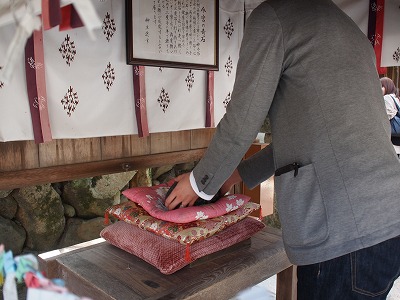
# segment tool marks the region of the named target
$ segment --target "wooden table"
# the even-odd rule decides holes
[[[164,275],[157,269],[139,258],[113,246],[101,239],[96,240],[94,245],[89,242],[39,255],[41,270],[45,271],[48,278],[60,278],[64,279],[69,290],[77,295],[90,297],[95,300],[112,299],[126,300],[131,299],[229,299],[242,290],[255,285],[276,274],[277,274],[277,299],[296,299],[296,292],[293,268],[284,251],[280,230],[267,227],[251,238],[251,245],[231,251],[212,259],[206,259],[199,263],[194,263],[170,275]]]

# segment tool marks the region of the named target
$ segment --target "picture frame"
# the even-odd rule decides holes
[[[218,30],[219,18],[219,0],[183,0],[179,1],[157,0],[126,0],[126,46],[127,64],[148,66],[207,70],[218,70],[219,52],[219,34]]]

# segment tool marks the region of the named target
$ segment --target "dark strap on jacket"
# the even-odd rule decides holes
[[[282,167],[277,169],[275,172],[275,176],[279,176],[285,173],[287,173],[293,171],[294,171],[294,176],[295,178],[298,174],[298,169],[302,166],[296,162],[294,162],[294,163],[286,165]]]

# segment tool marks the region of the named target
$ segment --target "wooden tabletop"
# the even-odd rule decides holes
[[[40,256],[41,269],[45,271],[48,278],[63,278],[69,290],[77,295],[90,297],[95,300],[112,299],[223,299],[229,299],[242,290],[252,286],[290,267],[291,263],[289,262],[284,250],[280,231],[273,228],[267,227],[251,238],[251,245],[244,247],[240,247],[221,256],[188,266],[170,275],[163,275],[159,270],[137,257],[113,246],[102,240],[98,244],[81,247],[70,247],[66,250],[60,250],[55,256],[49,257],[45,254]]]

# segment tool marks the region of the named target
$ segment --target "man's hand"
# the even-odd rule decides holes
[[[190,183],[190,173],[186,173],[174,178],[178,183],[177,185],[165,201],[165,206],[170,210],[171,210],[177,207],[182,207],[193,206],[198,197],[196,193],[193,190]]]

